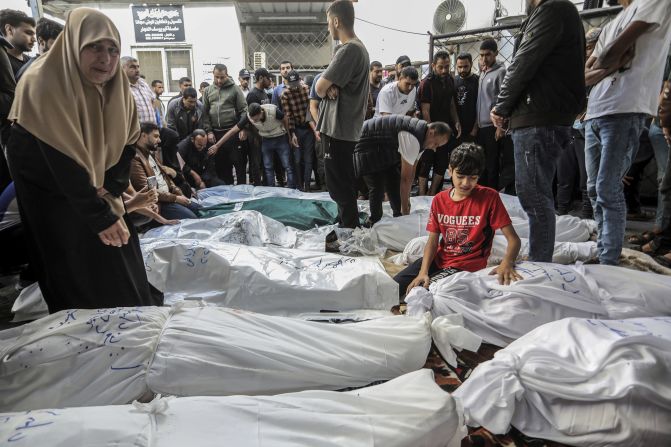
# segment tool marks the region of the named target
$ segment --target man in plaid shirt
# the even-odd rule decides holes
[[[287,76],[288,84],[282,93],[280,98],[284,114],[285,126],[290,134],[290,140],[293,147],[295,172],[299,188],[309,193],[312,170],[316,135],[314,123],[308,122],[307,115],[309,108],[309,87],[301,82],[299,74],[293,70]],[[305,169],[300,169],[302,163]]]
[[[130,83],[130,89],[134,97],[139,117],[139,122],[150,122],[158,125],[155,103],[155,96],[152,90],[146,82],[140,76],[140,66],[138,60],[128,56],[124,56],[121,60],[122,67],[128,78]]]

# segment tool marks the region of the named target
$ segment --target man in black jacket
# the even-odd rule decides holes
[[[394,217],[410,214],[410,191],[415,172],[415,168],[422,152],[427,149],[434,151],[447,143],[451,135],[451,129],[447,124],[439,121],[430,123],[405,115],[383,115],[365,121],[360,139],[354,150],[354,167],[357,178],[363,177],[369,191],[370,216],[365,226],[371,226],[382,218],[382,203],[386,190]]]
[[[528,18],[523,24],[515,44],[515,57],[508,69],[497,102],[491,113],[492,122],[498,127],[507,127],[511,128],[515,151],[516,188],[521,204],[529,216],[530,232],[530,261],[551,262],[554,248],[555,230],[555,220],[552,184],[556,170],[556,161],[560,152],[566,150],[570,140],[570,128],[576,117],[583,109],[585,101],[584,63],[585,47],[584,29],[576,7],[568,0],[527,0]]]
[[[182,93],[182,97],[170,104],[166,114],[166,122],[168,127],[176,131],[179,135],[179,139],[182,140],[193,133],[197,129],[203,129],[203,106],[197,99],[197,91],[192,87],[188,87]]]
[[[7,53],[7,49],[11,49],[12,45],[0,34],[0,191],[4,190],[11,182],[11,178],[4,153],[4,146],[7,142],[10,127],[7,118],[10,109],[13,102],[16,83],[13,73],[12,67]]]

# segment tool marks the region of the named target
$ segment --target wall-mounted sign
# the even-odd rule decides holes
[[[181,42],[185,41],[184,23],[183,14],[183,6],[131,6],[135,35],[136,43],[173,42]]]

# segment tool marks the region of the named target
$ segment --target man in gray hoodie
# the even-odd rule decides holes
[[[485,149],[485,170],[480,179],[480,184],[498,190],[505,188],[507,193],[514,192],[514,157],[512,140],[510,136],[506,136],[505,130],[495,127],[490,118],[491,109],[495,106],[506,71],[505,67],[497,61],[498,49],[496,41],[492,39],[487,39],[482,42],[479,50],[481,69],[476,110],[477,143]]]
[[[209,143],[213,144],[220,140],[239,120],[247,111],[247,106],[244,95],[227,73],[227,67],[222,64],[216,64],[213,70],[213,84],[207,87],[203,93],[203,126],[208,136]],[[217,153],[215,163],[217,174],[226,184],[234,184],[232,169],[234,167],[238,184],[246,184],[247,153],[246,148],[246,135],[243,130],[239,135],[227,141]]]

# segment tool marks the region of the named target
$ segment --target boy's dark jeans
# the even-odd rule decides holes
[[[406,294],[406,290],[407,288],[420,272],[423,258],[421,258],[410,264],[393,278],[399,285],[399,299],[401,300]],[[429,276],[431,279],[431,283],[452,275],[459,272],[461,270],[454,268],[441,269],[437,266],[434,260],[429,267]]]

